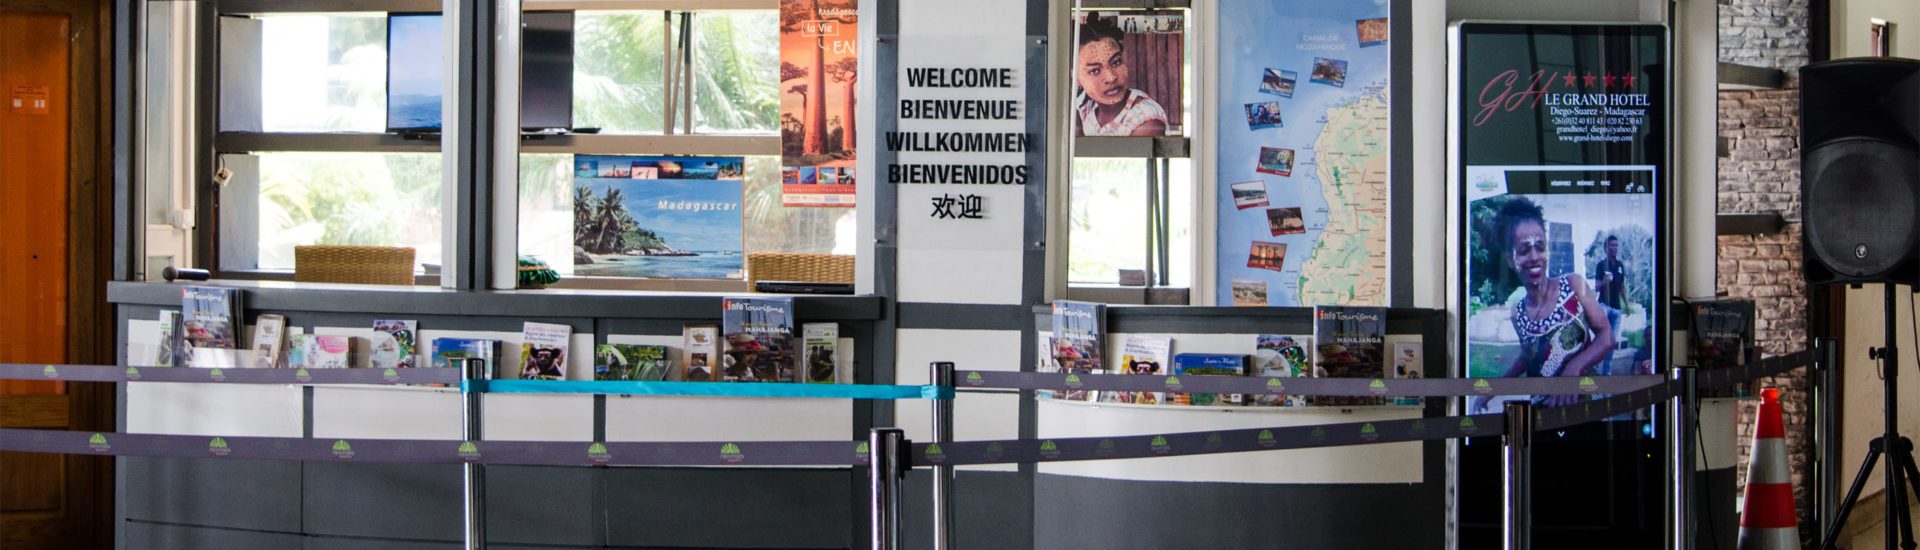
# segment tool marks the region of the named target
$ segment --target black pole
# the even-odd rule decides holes
[[[1900,365],[1897,352],[1897,317],[1896,285],[1890,282],[1884,284],[1884,347],[1881,353],[1884,391],[1884,427],[1883,444],[1891,448],[1900,438],[1898,433],[1897,394],[1897,375]],[[1902,472],[1897,459],[1887,459],[1884,465],[1886,519],[1888,523],[1885,530],[1885,548],[1889,550],[1898,548],[1898,533],[1894,521],[1903,517],[1905,497],[1903,493]]]

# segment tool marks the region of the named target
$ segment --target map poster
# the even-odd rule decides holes
[[[1381,306],[1387,303],[1389,208],[1389,82],[1392,66],[1387,3],[1282,0],[1273,2],[1221,2],[1219,9],[1220,66],[1216,100],[1221,107],[1216,122],[1216,181],[1235,183],[1218,185],[1216,229],[1216,304],[1224,306]],[[1254,201],[1267,208],[1247,207]]]
[[[1464,316],[1465,377],[1578,377],[1651,374],[1664,342],[1668,293],[1664,276],[1664,187],[1668,185],[1668,102],[1665,29],[1657,25],[1591,25],[1460,23],[1454,31],[1454,87],[1456,219],[1460,220],[1458,311]],[[1600,395],[1472,397],[1468,412],[1498,411],[1506,400],[1530,400],[1542,406],[1563,406]]]
[[[858,51],[857,6],[853,0],[780,0],[780,99],[782,207],[854,207],[856,186],[862,175],[856,172],[855,124]]]

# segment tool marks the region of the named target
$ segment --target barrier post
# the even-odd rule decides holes
[[[905,454],[906,444],[903,430],[896,428],[873,428],[869,434],[870,494],[870,548],[874,550],[897,550],[901,479],[906,467],[901,461]]]
[[[950,550],[952,538],[952,483],[955,469],[950,465],[941,464],[932,466],[932,499],[933,550]],[[953,436],[953,416],[955,396],[950,395],[946,398],[932,400],[932,441],[941,444],[951,443]],[[930,366],[930,383],[949,393],[955,390],[954,362],[932,362]]]
[[[1815,418],[1813,439],[1816,447],[1816,461],[1813,496],[1815,503],[1813,514],[1818,532],[1825,534],[1833,521],[1840,498],[1839,485],[1843,472],[1840,468],[1838,415],[1836,411],[1837,397],[1834,393],[1838,368],[1838,344],[1833,338],[1820,338],[1815,341],[1816,358],[1812,367],[1813,401]]]
[[[1697,438],[1697,369],[1692,365],[1673,364],[1669,370],[1670,378],[1676,386],[1668,404],[1669,432],[1668,450],[1671,476],[1669,481],[1670,499],[1669,549],[1687,550],[1693,547],[1695,516],[1693,493],[1696,463],[1694,450]]]
[[[1505,404],[1504,415],[1505,422],[1504,485],[1504,512],[1503,517],[1504,549],[1509,550],[1527,550],[1531,548],[1530,540],[1531,522],[1530,506],[1531,476],[1531,447],[1534,426],[1533,407],[1531,401],[1510,401]]]
[[[464,546],[465,550],[478,550],[485,547],[485,474],[484,465],[469,461],[463,464]],[[485,380],[489,378],[486,361],[474,358],[455,361],[461,366],[465,383],[461,387],[463,402],[463,441],[476,442],[482,439],[481,402]]]

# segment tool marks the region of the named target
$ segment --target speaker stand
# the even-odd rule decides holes
[[[1884,477],[1886,486],[1883,496],[1886,500],[1885,549],[1916,550],[1913,528],[1907,507],[1907,484],[1912,483],[1915,494],[1920,494],[1920,469],[1916,469],[1912,441],[1898,433],[1898,415],[1897,374],[1901,366],[1897,360],[1897,319],[1896,284],[1884,283],[1885,347],[1869,350],[1871,358],[1881,360],[1883,368],[1885,426],[1883,435],[1871,441],[1864,461],[1821,541],[1820,550],[1832,550],[1878,459],[1885,453]]]

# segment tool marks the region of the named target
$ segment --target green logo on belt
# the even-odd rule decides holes
[[[1479,379],[1474,382],[1473,388],[1476,393],[1487,394],[1492,392],[1491,384],[1486,379]]]
[[[605,464],[610,461],[611,456],[606,446],[601,442],[593,442],[587,450],[587,456],[590,462],[594,464]]]
[[[1155,435],[1150,442],[1150,448],[1155,452],[1164,454],[1170,451],[1170,445],[1164,436]]]
[[[1078,388],[1082,386],[1082,379],[1076,374],[1068,374],[1065,379],[1065,385],[1071,388]]]
[[[1387,385],[1383,380],[1375,379],[1369,383],[1368,388],[1369,393],[1376,395],[1381,395],[1387,392]]]
[[[1598,391],[1597,384],[1592,377],[1583,376],[1579,380],[1578,385],[1581,391],[1585,393],[1593,393]]]
[[[209,444],[209,451],[213,456],[222,457],[229,455],[231,451],[227,442],[221,437],[214,437]]]
[[[979,372],[969,372],[965,380],[971,385],[978,385],[983,383],[983,378]]]
[[[1256,440],[1260,446],[1270,448],[1277,445],[1277,441],[1273,433],[1270,429],[1263,429],[1258,434]]]
[[[856,445],[855,452],[856,460],[860,463],[867,463],[870,459],[870,444],[867,442],[860,442]]]
[[[1460,423],[1460,428],[1463,433],[1471,435],[1477,431],[1477,428],[1472,418],[1468,417],[1463,417]]]
[[[128,367],[125,372],[125,378],[131,381],[138,380],[142,377],[141,376],[137,368],[133,367]]]
[[[300,368],[295,371],[294,376],[297,381],[304,383],[311,382],[312,378],[309,372],[306,368]]]
[[[729,463],[737,463],[744,460],[744,455],[738,445],[733,443],[726,443],[721,448],[720,455],[723,460]]]
[[[1284,390],[1284,386],[1280,379],[1276,378],[1269,378],[1266,384],[1267,390],[1271,393],[1282,393]]]
[[[1177,376],[1169,376],[1165,381],[1166,388],[1177,390],[1182,388],[1182,384]]]
[[[399,381],[399,376],[397,372],[394,368],[387,368],[382,372],[383,380],[389,383],[395,383]]]
[[[469,462],[474,462],[480,460],[480,453],[474,441],[463,441],[458,447],[456,453],[463,460]]]
[[[1378,439],[1377,431],[1374,425],[1370,423],[1365,423],[1360,430],[1360,436],[1362,440],[1371,442]]]
[[[44,376],[48,378],[56,378],[58,375],[57,370],[53,365],[48,365],[44,367],[43,372]]]
[[[344,440],[337,440],[333,444],[331,450],[333,455],[340,460],[350,460],[355,454],[349,443]]]
[[[99,433],[95,433],[90,436],[88,444],[89,448],[97,452],[105,452],[111,449],[105,434]]]
[[[938,443],[931,443],[924,450],[924,457],[930,462],[940,462],[944,460],[944,452]]]
[[[222,369],[215,368],[210,371],[209,374],[210,379],[214,381],[225,381],[225,376]]]
[[[1045,440],[1040,445],[1039,450],[1041,455],[1046,458],[1051,459],[1059,457],[1060,453],[1054,440]]]

